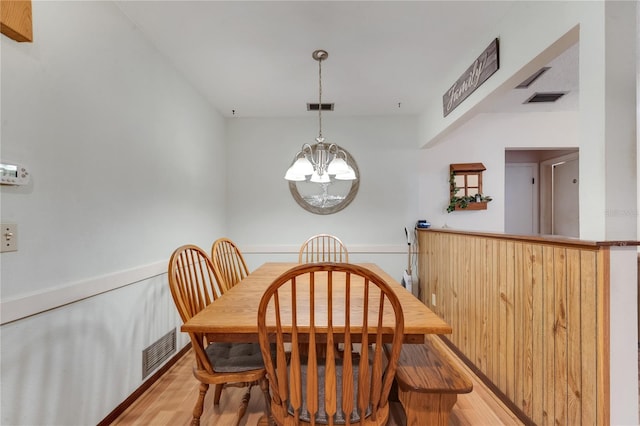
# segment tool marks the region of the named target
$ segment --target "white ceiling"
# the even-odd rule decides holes
[[[168,1],[121,1],[115,2],[158,50],[167,57],[224,116],[252,117],[307,116],[306,103],[318,101],[318,63],[310,56],[315,49],[326,49],[330,56],[323,64],[323,102],[335,102],[335,115],[381,115],[418,114],[424,111],[428,99],[441,98],[443,83],[448,88],[497,35],[490,32],[513,5],[513,1]],[[544,84],[544,90],[577,92],[577,48],[571,56],[562,59],[535,84]],[[495,111],[512,111],[517,108],[543,109],[549,106],[521,104],[535,88],[515,91],[489,109]],[[492,34],[485,40],[478,40],[478,34]],[[560,100],[570,108],[569,96]],[[470,45],[474,47],[474,54],[469,54]]]

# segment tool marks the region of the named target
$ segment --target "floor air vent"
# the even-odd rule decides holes
[[[142,352],[142,378],[143,380],[152,372],[173,354],[176,353],[176,330],[174,329],[146,348]]]

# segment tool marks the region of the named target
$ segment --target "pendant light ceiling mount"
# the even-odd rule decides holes
[[[328,58],[328,52],[324,50],[320,49],[319,50],[315,50],[312,54],[313,59],[314,59],[317,61],[322,61]]]

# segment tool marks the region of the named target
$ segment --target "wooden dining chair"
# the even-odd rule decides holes
[[[338,237],[328,234],[317,234],[307,239],[300,248],[298,263],[338,262],[348,263],[348,251],[342,242]],[[336,344],[336,349],[342,353],[345,349],[344,344]],[[350,348],[353,352],[353,347]]]
[[[297,266],[284,273],[273,282],[263,295],[258,310],[259,340],[270,384],[272,420],[278,425],[309,424],[336,424],[385,425],[389,415],[388,397],[394,377],[403,339],[404,319],[401,305],[393,291],[382,278],[364,267],[341,263],[316,263]],[[360,354],[354,354],[348,351],[340,355],[335,349],[335,341],[349,345],[353,342],[361,343]],[[390,340],[388,356],[383,355],[383,336]],[[271,342],[275,342],[275,356],[269,356],[273,350]],[[285,345],[290,345],[290,352],[285,351]],[[363,300],[355,304],[350,300]]]
[[[204,333],[189,333],[196,362],[193,371],[194,376],[201,382],[198,399],[193,411],[192,425],[199,425],[204,406],[204,399],[210,385],[216,385],[214,404],[218,405],[223,386],[232,386],[249,387],[242,400],[237,416],[238,424],[243,417],[248,405],[251,387],[255,384],[259,384],[264,392],[268,415],[269,401],[268,384],[259,344],[255,343],[209,343]],[[183,321],[186,322],[220,296],[221,291],[217,284],[212,263],[206,252],[194,245],[185,245],[175,250],[170,259],[168,269],[168,276],[171,293],[177,309]]]
[[[211,258],[221,280],[224,292],[235,285],[249,274],[249,270],[241,252],[235,243],[231,240],[227,238],[219,238],[213,243],[211,251]]]
[[[339,238],[329,234],[317,234],[306,240],[302,245],[299,252],[299,263],[337,262],[341,262],[348,263],[348,252],[345,246]]]

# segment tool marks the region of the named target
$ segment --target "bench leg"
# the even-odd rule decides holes
[[[406,392],[398,389],[399,397],[401,403],[405,411],[407,419],[406,426],[448,426],[451,412],[457,400],[457,394],[420,393],[416,392]]]

